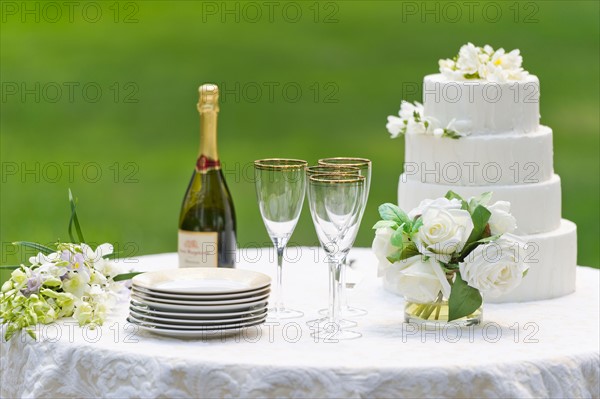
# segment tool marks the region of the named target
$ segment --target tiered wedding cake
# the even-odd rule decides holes
[[[521,69],[522,59],[517,49],[507,54],[502,49],[495,51],[490,47],[476,47],[469,43],[461,48],[458,56],[452,60],[440,60],[440,74],[425,76],[423,87],[423,105],[403,102],[399,117],[389,117],[388,130],[395,136],[403,132],[406,136],[404,173],[400,176],[398,191],[399,206],[404,209],[413,209],[424,199],[444,196],[449,189],[466,198],[489,191],[493,192],[493,201],[510,201],[510,210],[517,220],[516,234],[526,243],[526,261],[530,266],[529,272],[517,289],[491,301],[496,302],[530,301],[563,296],[575,290],[576,249],[576,227],[574,223],[561,218],[561,195],[560,178],[553,171],[552,129],[539,124],[539,79]]]

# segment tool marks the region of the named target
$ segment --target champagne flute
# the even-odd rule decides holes
[[[360,169],[356,167],[339,165],[317,165],[313,166],[309,166],[306,170],[307,178],[313,175],[324,174],[340,174],[360,176]],[[309,320],[306,324],[310,326],[326,322],[328,319],[326,315],[328,310],[327,308],[319,310],[319,314],[325,315],[325,317]],[[343,328],[349,328],[357,326],[357,322],[344,319],[340,319],[340,326]]]
[[[270,316],[277,319],[285,319],[303,317],[303,312],[286,308],[284,305],[282,283],[283,253],[288,242],[297,224],[304,200],[306,188],[306,177],[305,170],[308,164],[306,161],[290,159],[265,159],[255,161],[255,184],[260,211],[263,221],[277,253],[277,286],[274,305],[269,311]]]
[[[365,177],[361,176],[341,174],[316,174],[309,177],[308,188],[308,197],[312,219],[320,242],[327,255],[327,259],[329,263],[329,308],[327,322],[314,325],[317,329],[312,335],[316,338],[325,338],[335,340],[343,340],[359,338],[362,334],[342,329],[340,323],[340,316],[341,304],[340,299],[342,263],[353,244],[360,224],[360,212],[364,198]]]
[[[365,158],[345,157],[335,157],[331,158],[323,158],[318,161],[318,165],[337,167],[352,167],[360,169],[360,175],[365,177],[364,203],[363,203],[360,215],[360,221],[362,219],[368,198],[370,187],[372,164],[370,160]],[[367,310],[349,306],[347,299],[347,291],[346,280],[348,264],[344,258],[342,272],[342,300],[342,312],[345,317],[356,317],[368,314]],[[327,310],[323,310],[319,313],[324,314]]]

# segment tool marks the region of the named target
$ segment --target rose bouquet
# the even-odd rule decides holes
[[[29,258],[30,265],[10,266],[3,266],[3,268],[13,268],[10,278],[2,285],[0,296],[0,323],[7,325],[4,336],[7,341],[18,331],[25,329],[31,337],[35,338],[34,326],[39,323],[46,324],[53,322],[60,318],[73,316],[81,326],[87,325],[91,328],[102,324],[123,287],[117,282],[131,278],[135,273],[122,273],[113,259],[113,246],[107,243],[99,245],[94,251],[89,245],[85,244],[75,209],[75,203],[69,191],[71,206],[71,220],[69,224],[69,233],[72,243],[58,243],[52,248],[37,243],[27,242],[18,242],[12,243],[39,251],[37,255]],[[73,234],[73,226],[77,234],[77,240]]]
[[[467,320],[472,324],[479,322],[483,295],[492,297],[500,295],[513,289],[519,285],[528,268],[523,259],[524,244],[510,233],[516,229],[516,220],[510,213],[510,203],[502,200],[488,206],[492,193],[485,193],[478,197],[466,200],[450,190],[443,198],[422,201],[418,207],[407,213],[395,205],[387,203],[378,208],[382,219],[375,224],[376,233],[372,248],[379,261],[378,274],[383,277],[386,288],[405,297],[407,301],[406,320],[425,320],[444,321]]]

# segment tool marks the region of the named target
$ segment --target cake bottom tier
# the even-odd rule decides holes
[[[484,298],[485,302],[493,303],[520,302],[550,299],[566,295],[575,291],[575,275],[577,260],[577,239],[576,224],[563,218],[559,228],[550,232],[530,235],[521,235],[520,238],[527,244],[526,251],[526,260],[529,265],[529,270],[522,282],[515,290],[497,298]]]

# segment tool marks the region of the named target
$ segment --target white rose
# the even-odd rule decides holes
[[[497,202],[486,208],[492,213],[488,222],[490,229],[492,235],[496,235],[514,232],[517,227],[516,219],[510,212],[510,203],[506,201],[497,201]]]
[[[457,68],[464,74],[473,74],[479,71],[480,62],[479,59],[480,49],[471,43],[466,44],[468,45],[464,45],[460,48],[458,58],[456,64]]]
[[[391,244],[391,237],[394,232],[393,228],[387,227],[378,228],[375,233],[375,237],[372,244],[372,250],[377,258],[378,262],[378,277],[382,277],[384,273],[387,268],[389,268],[392,264],[388,261],[387,257],[394,253],[398,248],[397,248]]]
[[[459,269],[463,280],[472,287],[477,289],[483,294],[490,297],[497,297],[514,289],[521,283],[524,274],[528,267],[523,261],[525,254],[524,246],[514,236],[506,235],[491,243],[480,245],[473,250],[459,265]]]
[[[453,254],[460,252],[463,248],[474,226],[469,212],[461,209],[446,209],[433,207],[429,207],[421,216],[423,223],[414,237],[414,241],[417,247],[422,254],[434,257],[437,260],[445,263],[450,261]]]
[[[426,303],[435,301],[441,291],[446,298],[449,297],[451,288],[439,263],[430,257],[426,261],[420,254],[407,259],[394,263],[391,267],[387,269],[384,278],[384,286],[386,290],[390,291],[403,296],[407,299],[417,302]]]
[[[417,216],[422,214],[431,207],[443,209],[461,209],[462,204],[460,200],[454,198],[450,200],[444,197],[433,199],[425,199],[421,201],[417,207],[411,210],[408,214],[409,218],[413,219]]]

